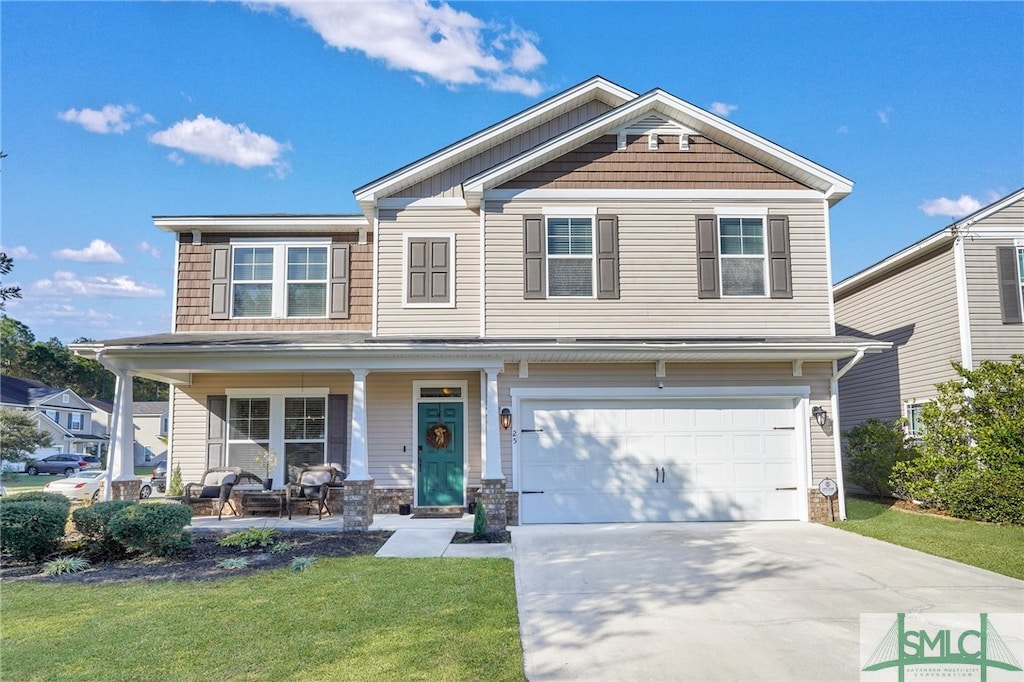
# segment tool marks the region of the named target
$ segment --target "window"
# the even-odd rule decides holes
[[[323,240],[313,240],[284,243],[268,243],[256,240],[243,240],[228,246],[214,246],[211,281],[211,319],[245,318],[348,318],[348,284],[349,244],[330,244]]]
[[[315,464],[323,464],[325,460],[324,453],[326,427],[325,398],[284,398],[284,425],[285,463],[288,471]]]
[[[60,422],[60,416],[58,410],[45,409],[41,411],[48,417],[55,422],[59,424]]]
[[[82,430],[83,426],[83,417],[82,413],[70,412],[68,421],[70,430],[78,431]]]
[[[452,247],[454,238],[450,236],[408,235],[406,239],[405,304],[446,307],[450,307],[454,301],[450,285],[454,281],[452,264],[453,260]]]
[[[230,400],[228,418],[229,431],[227,461],[229,466],[238,466],[244,470],[261,476],[265,473],[256,460],[257,455],[270,450],[270,398],[260,398],[256,399],[240,398]]]
[[[907,432],[910,437],[916,439],[922,438],[923,430],[923,425],[921,419],[924,403],[906,403]]]
[[[270,477],[282,481],[282,472],[288,475],[298,468],[325,462],[327,436],[326,397],[289,397],[283,394],[263,397],[231,397],[228,402],[228,428],[227,463],[262,477],[267,475],[265,468],[256,460],[259,454],[271,451],[283,456],[283,461],[279,458],[276,470],[271,470]]]
[[[1024,309],[1024,247],[1019,247],[1017,250],[1017,266],[1018,280],[1021,297],[1021,301],[1022,309]]]
[[[1018,325],[1024,323],[1024,247],[1019,241],[1016,246],[997,246],[995,250],[997,282],[1002,323]]]
[[[719,220],[721,265],[721,290],[723,296],[764,296],[766,289],[766,271],[764,226],[761,218],[723,218]]]
[[[553,218],[547,218],[548,297],[592,297],[594,288],[593,237],[593,226],[591,218]]]

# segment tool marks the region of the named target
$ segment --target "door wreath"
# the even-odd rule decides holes
[[[451,440],[451,429],[443,423],[436,423],[426,429],[426,439],[429,446],[435,449],[445,449]]]

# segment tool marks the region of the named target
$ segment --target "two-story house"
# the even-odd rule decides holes
[[[76,352],[97,357],[118,376],[120,411],[131,405],[131,374],[171,382],[170,459],[190,482],[208,467],[227,463],[255,471],[254,454],[271,449],[281,458],[273,480],[304,463],[338,462],[345,470],[344,515],[347,528],[366,528],[374,513],[411,507],[458,507],[479,494],[491,524],[746,519],[826,519],[831,512],[817,485],[829,477],[842,487],[836,418],[837,361],[886,349],[887,343],[835,335],[830,283],[829,208],[851,192],[850,180],[659,89],[639,95],[598,76],[355,190],[362,215],[254,215],[156,217],[156,226],[177,236],[172,333],[76,346]],[[130,432],[115,429],[115,485],[130,486]]]
[[[167,445],[169,418],[169,403],[165,401],[135,401],[132,408],[134,429],[134,462],[136,466],[152,466],[165,459],[167,452]]]
[[[36,428],[51,435],[51,446],[38,449],[32,456],[37,459],[53,454],[102,454],[108,440],[108,434],[101,424],[93,420],[95,410],[91,404],[71,389],[50,387],[40,381],[3,375],[0,379],[0,407],[30,412],[35,415]]]
[[[936,384],[957,378],[952,361],[971,369],[984,360],[1006,362],[1015,353],[1024,353],[1024,187],[842,281],[834,287],[837,327],[841,334],[872,337],[892,342],[893,349],[865,360],[844,377],[840,387],[842,427],[845,431],[872,417],[889,421],[906,417],[910,436],[920,435],[920,406],[938,395]]]

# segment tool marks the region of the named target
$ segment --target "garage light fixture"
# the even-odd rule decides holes
[[[820,406],[814,406],[811,413],[814,418],[816,422],[820,427],[824,427],[827,421],[828,417],[826,410]]]
[[[503,430],[507,430],[510,428],[512,421],[512,414],[510,409],[506,407],[501,409],[500,414],[500,424]]]

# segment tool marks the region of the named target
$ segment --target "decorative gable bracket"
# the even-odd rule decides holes
[[[659,148],[659,136],[678,136],[679,151],[689,151],[689,136],[699,134],[698,132],[677,122],[656,114],[651,114],[639,119],[635,119],[614,131],[617,138],[617,150],[624,150],[628,147],[628,136],[646,136],[648,141],[648,149],[654,151]]]

